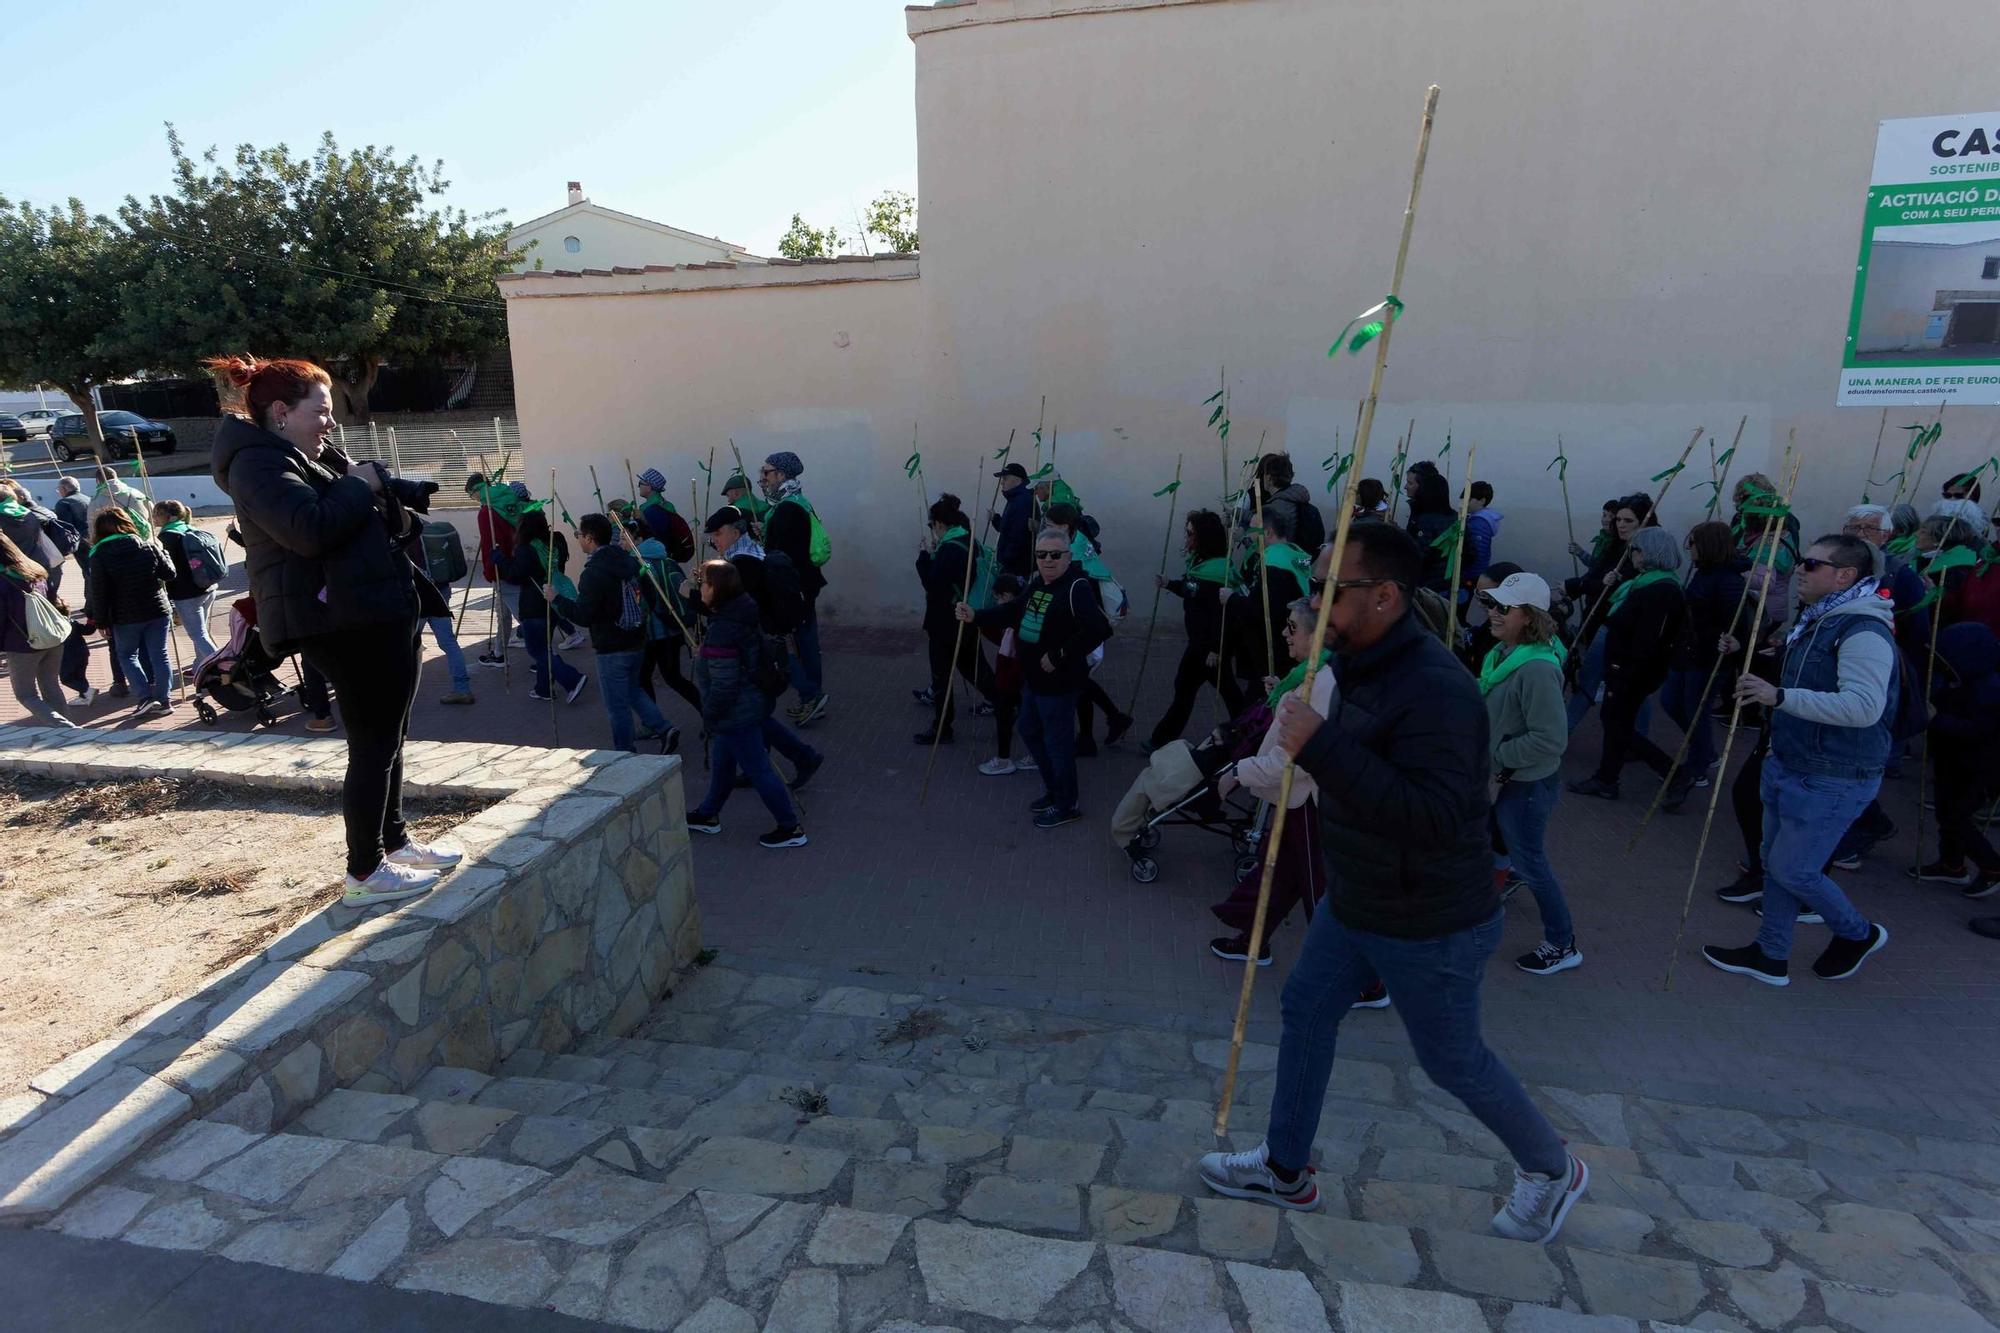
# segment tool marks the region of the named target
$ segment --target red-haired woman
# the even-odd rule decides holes
[[[402,487],[374,463],[353,463],[327,441],[333,426],[329,375],[311,362],[230,357],[208,362],[243,415],[225,416],[213,444],[213,478],[234,503],[261,637],[274,654],[300,653],[331,682],[348,736],[348,764],[343,791],[348,863],[343,902],[359,906],[420,895],[464,855],[453,847],[418,843],[406,833],[401,804],[403,742],[420,675],[420,604],[411,561],[397,547],[410,537],[416,518],[403,506]]]

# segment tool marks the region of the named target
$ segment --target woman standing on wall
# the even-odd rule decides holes
[[[208,362],[241,414],[224,417],[213,446],[212,476],[234,502],[260,634],[274,654],[300,653],[331,682],[348,736],[348,764],[342,793],[348,857],[343,903],[360,906],[414,896],[428,890],[464,853],[446,845],[427,845],[409,838],[402,815],[403,742],[420,677],[419,608],[412,563],[398,549],[416,523],[404,500],[422,503],[422,487],[390,478],[377,463],[354,463],[327,442],[333,426],[327,371],[307,361],[224,357]]]

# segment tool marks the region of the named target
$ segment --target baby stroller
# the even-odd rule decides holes
[[[282,660],[269,652],[256,632],[256,610],[253,598],[246,596],[231,603],[230,634],[226,645],[197,665],[194,678],[196,711],[205,725],[217,725],[221,711],[236,712],[254,708],[257,722],[268,727],[278,721],[278,705],[283,696],[294,691],[280,683],[275,673]]]
[[[1266,813],[1265,805],[1238,791],[1225,798],[1216,790],[1220,777],[1234,770],[1234,758],[1229,741],[1212,738],[1195,748],[1180,740],[1157,750],[1118,806],[1112,822],[1112,839],[1128,854],[1132,879],[1149,884],[1159,877],[1159,863],[1151,853],[1161,845],[1163,827],[1186,826],[1228,837],[1238,857],[1238,874],[1244,873],[1243,862],[1252,860]]]

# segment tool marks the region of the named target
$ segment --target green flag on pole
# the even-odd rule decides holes
[[[1344,343],[1346,352],[1353,354],[1382,334],[1389,323],[1399,318],[1405,307],[1399,298],[1391,293],[1381,302],[1348,322],[1336,337],[1327,354],[1330,358],[1340,354]]]

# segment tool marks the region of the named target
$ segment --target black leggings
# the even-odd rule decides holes
[[[649,698],[656,698],[654,679],[656,671],[669,687],[700,714],[702,700],[696,687],[683,672],[681,657],[683,641],[677,638],[651,640],[645,647],[641,663],[640,686]]]
[[[1768,749],[1768,737],[1761,738],[1740,770],[1731,787],[1731,802],[1745,846],[1745,864],[1752,873],[1761,875],[1763,868],[1761,859],[1764,809],[1761,793],[1761,772]]]
[[[386,853],[399,849],[408,841],[402,811],[403,745],[420,678],[420,621],[361,626],[347,631],[309,637],[299,644],[300,653],[331,682],[348,740],[348,762],[342,796],[347,846],[347,874],[363,880],[377,868]]]
[[[1096,709],[1102,708],[1108,721],[1125,716],[1097,680],[1092,676],[1087,681],[1079,698],[1078,707],[1078,744],[1083,745],[1094,744],[1093,732]]]
[[[933,693],[933,725],[941,723],[949,733],[953,715],[945,713],[948,676],[953,668],[953,647],[957,644],[956,668],[960,676],[983,697],[991,700],[995,692],[992,670],[981,651],[979,635],[971,630],[960,634],[955,624],[952,630],[932,630],[927,635],[927,650],[931,689]]]
[[[1672,766],[1672,757],[1636,729],[1637,713],[1651,692],[1607,684],[1600,715],[1603,733],[1602,755],[1596,775],[1598,781],[1616,786],[1625,762],[1636,757],[1664,778]]]
[[[1150,736],[1150,743],[1156,749],[1181,737],[1191,719],[1198,694],[1204,686],[1216,683],[1216,672],[1207,665],[1207,657],[1214,650],[1212,646],[1190,642],[1182,654],[1174,679],[1172,701]],[[1232,674],[1226,670],[1221,673],[1219,691],[1229,717],[1234,717],[1243,711],[1245,699],[1240,685]]]

